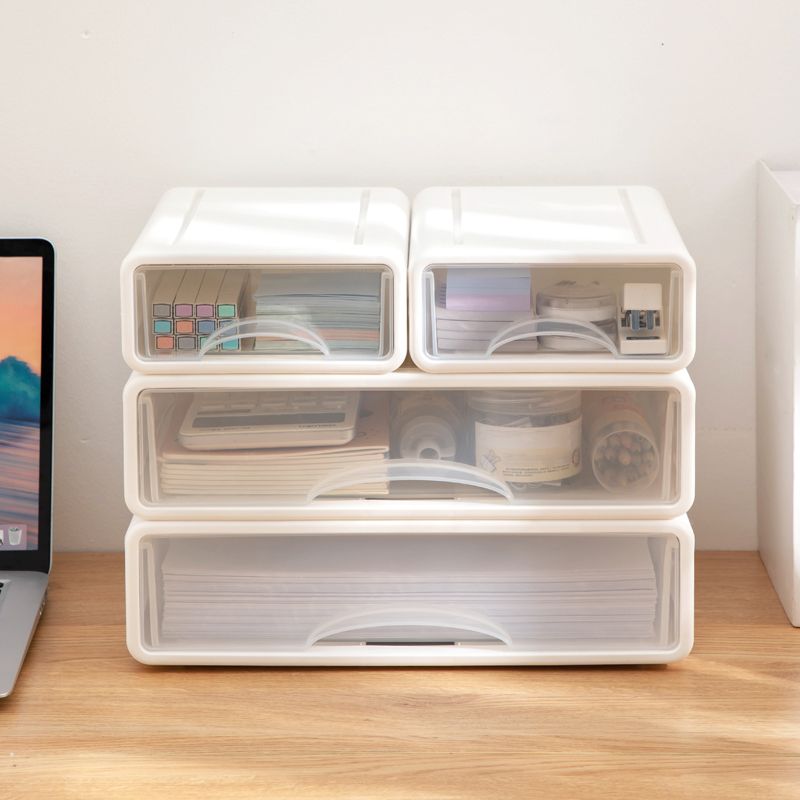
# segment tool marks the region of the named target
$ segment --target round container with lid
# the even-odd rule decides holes
[[[647,489],[653,482],[661,467],[656,437],[640,404],[626,392],[612,392],[594,399],[587,411],[592,469],[596,479],[607,491],[621,492]]]
[[[580,283],[575,281],[564,280],[538,292],[536,300],[536,312],[539,318],[593,323],[613,340],[617,334],[617,298],[613,291],[597,282]],[[546,335],[539,338],[541,345],[551,349],[565,351],[593,351],[606,349],[600,344],[590,340],[571,336]]]
[[[462,417],[456,405],[447,395],[428,392],[399,393],[393,403],[392,412],[392,455],[396,458],[411,458],[435,460],[456,460],[459,444],[459,434],[462,424]]]
[[[467,401],[474,423],[475,461],[476,466],[505,480],[515,489],[523,490],[532,488],[538,484],[560,482],[579,474],[581,467],[581,392],[569,390],[490,390],[469,393]]]

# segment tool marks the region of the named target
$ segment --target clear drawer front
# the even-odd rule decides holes
[[[134,272],[135,296],[136,358],[166,367],[192,365],[201,372],[209,367],[251,368],[257,371],[259,366],[302,371],[303,365],[312,368],[326,362],[341,370],[346,362],[385,362],[393,356],[394,296],[392,271],[380,266],[329,267],[265,265],[259,266],[169,265],[141,267]],[[405,320],[404,308],[399,319]]]
[[[294,535],[251,531],[247,535],[224,529],[203,535],[160,533],[156,528],[128,546],[137,569],[138,600],[132,597],[141,647],[157,658],[159,653],[184,654],[187,658],[237,653],[312,662],[317,659],[423,658],[433,664],[439,659],[528,660],[553,656],[568,662],[573,658],[666,660],[682,646],[681,615],[691,611],[681,606],[680,548],[688,557],[692,542],[678,533],[509,533],[486,531],[468,534],[418,531],[403,534],[377,530],[358,534]]]
[[[660,381],[660,387],[605,385],[596,379],[589,388],[577,388],[574,383],[554,388],[321,389],[263,388],[213,389],[146,388],[125,398],[133,423],[129,428],[126,475],[129,504],[137,514],[175,518],[273,516],[448,516],[459,513],[488,516],[669,517],[684,512],[692,500],[693,396],[683,381]]]

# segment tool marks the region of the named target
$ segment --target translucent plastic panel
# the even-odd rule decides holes
[[[200,365],[210,359],[248,358],[252,361],[277,360],[382,360],[393,353],[392,273],[387,268],[378,266],[329,267],[264,265],[227,267],[208,265],[173,265],[160,267],[141,267],[135,272],[137,348],[140,358],[159,361],[193,361]]]
[[[478,534],[239,536],[221,533],[217,536],[149,536],[141,541],[141,626],[147,648],[182,652],[223,650],[308,652],[327,647],[368,648],[416,645],[439,648],[478,647],[504,652],[588,651],[602,653],[642,650],[670,650],[677,645],[679,617],[678,540],[674,535],[534,535]]]
[[[507,358],[557,361],[572,356],[587,356],[598,359],[656,358],[673,357],[681,353],[681,271],[668,265],[580,266],[567,265],[497,265],[459,265],[432,267],[422,273],[424,319],[419,321],[425,328],[425,355],[431,359],[476,361]]]
[[[687,487],[682,472],[684,421],[678,389],[596,389],[354,390],[145,390],[138,395],[138,416],[136,478],[140,503],[150,507],[190,509],[220,507],[235,515],[236,509],[285,506],[312,508],[326,502],[334,515],[336,504],[368,499],[378,512],[381,502],[423,503],[433,512],[437,500],[458,500],[531,509],[575,505],[621,509],[628,505],[675,503]]]

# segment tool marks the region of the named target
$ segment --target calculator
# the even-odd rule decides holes
[[[349,443],[355,435],[359,404],[359,392],[317,391],[288,392],[267,391],[263,392],[219,392],[198,394],[190,406],[178,433],[178,439],[183,446],[192,450],[255,449],[341,445]]]

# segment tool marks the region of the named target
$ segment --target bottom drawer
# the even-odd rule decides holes
[[[682,658],[691,649],[693,605],[693,534],[685,517],[669,521],[633,522],[414,522],[412,531],[405,522],[146,522],[134,519],[126,537],[126,576],[128,647],[139,661],[157,664],[365,665],[449,665],[663,663]]]

